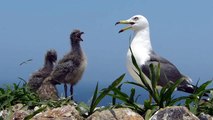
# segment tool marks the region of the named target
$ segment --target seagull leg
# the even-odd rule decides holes
[[[70,90],[71,96],[71,100],[73,100],[73,84],[70,84]]]
[[[64,86],[65,98],[67,98],[67,86],[65,82]]]

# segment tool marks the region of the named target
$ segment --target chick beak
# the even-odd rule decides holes
[[[81,37],[82,34],[84,34],[84,32],[80,32],[80,40],[83,41],[83,39]]]

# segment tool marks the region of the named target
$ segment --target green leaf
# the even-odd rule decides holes
[[[110,94],[110,93],[106,95],[111,96],[120,100],[124,102],[124,103],[128,103],[129,101],[129,99],[128,98],[118,94],[114,95],[116,94]]]
[[[130,84],[138,86],[144,88],[147,92],[148,90],[149,89],[144,86],[138,83],[134,82],[124,82],[124,84]]]
[[[203,94],[203,92],[210,83],[211,85],[212,80],[211,80],[209,81],[208,81],[204,83],[199,87],[197,88],[194,94]]]
[[[134,101],[135,93],[135,88],[133,88],[132,87],[131,92],[129,99],[130,102],[136,102]]]
[[[149,120],[152,116],[153,112],[151,109],[148,109],[145,114],[145,120]]]
[[[159,96],[162,97],[163,97],[165,93],[169,86],[169,84],[165,85],[165,86],[161,88]]]
[[[0,116],[0,120],[4,120],[2,116]]]
[[[154,100],[158,103],[160,100],[159,93],[157,88],[157,84],[160,78],[160,63],[158,63],[158,66],[154,66],[154,64],[150,64],[149,68],[150,67],[149,71],[150,69],[150,77],[152,88],[153,89],[149,92],[152,96]]]
[[[92,101],[90,106],[95,106],[94,105],[94,104],[97,98],[98,90],[98,82],[97,82],[95,90],[93,96]],[[90,110],[91,113],[94,109],[95,108],[91,107]]]
[[[0,95],[5,93],[5,90],[2,88],[0,88]]]
[[[183,100],[189,99],[189,96],[182,96],[171,100],[170,103],[167,103],[168,106],[172,106],[176,103]],[[191,100],[191,99],[190,98],[190,100]]]
[[[123,75],[122,75],[118,78],[107,88],[102,91],[98,97],[94,100],[93,104],[92,105],[91,103],[90,110],[89,114],[92,114],[93,113],[95,108],[100,102],[112,89],[117,87],[123,79],[125,75],[124,73]]]
[[[146,79],[140,68],[137,63],[136,59],[135,58],[132,50],[131,47],[129,48],[131,52],[131,56],[132,62],[135,67],[137,70],[136,72],[135,70],[136,74],[138,74],[143,84],[150,90],[151,90],[151,88],[146,80]]]
[[[76,109],[81,113],[79,114],[84,115],[89,112],[90,109],[88,105],[83,102],[80,102],[77,106],[77,108]]]
[[[27,84],[26,80],[21,77],[19,77],[17,78],[25,83],[23,84]]]
[[[144,105],[145,109],[150,109],[152,105],[151,106],[151,101],[149,100],[144,100]]]
[[[135,102],[137,102],[139,98],[140,96],[141,98],[141,95],[137,95],[136,100],[135,98]]]
[[[169,87],[166,91],[164,95],[164,98],[171,98],[172,93],[175,91],[175,90],[180,84],[183,80],[184,79],[180,79],[178,80],[173,84],[170,86]]]
[[[126,94],[127,93],[122,92],[117,88],[113,88],[112,91],[113,91],[117,94],[126,98],[130,97]]]
[[[112,105],[115,105],[116,103],[116,98],[112,97]],[[121,91],[121,86],[124,84],[122,84],[118,86],[118,90]],[[116,91],[115,93],[114,91],[114,95],[117,95]]]
[[[17,84],[13,83],[14,90],[18,90],[19,86],[19,84]]]
[[[37,114],[45,110],[46,109],[46,105],[45,107],[42,107],[35,111],[31,114],[25,117],[24,120],[29,120],[35,116]]]
[[[156,88],[157,83],[156,76],[155,69],[153,64],[151,64],[150,63],[149,68],[150,73],[149,71],[150,74],[150,78],[152,87],[152,91],[155,87]]]

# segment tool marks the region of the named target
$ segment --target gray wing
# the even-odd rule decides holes
[[[181,74],[178,69],[177,69],[175,65],[174,65],[166,59],[158,55],[153,52],[150,55],[150,60],[145,63],[146,64],[142,66],[142,70],[146,76],[150,78],[149,67],[150,64],[152,64],[156,66],[160,63],[160,79],[158,83],[158,85],[163,86],[168,85],[166,84],[170,81],[174,83],[175,82],[181,78],[184,78],[184,80],[177,88],[178,90],[183,91],[189,93],[193,93],[195,91],[196,87],[190,83],[191,79]]]
[[[144,74],[148,77],[150,77],[149,66],[150,64],[154,64],[152,65],[157,66],[160,62],[160,82],[159,80],[158,85],[163,86],[167,85],[167,84],[169,81],[174,82],[183,77],[181,73],[178,70],[175,65],[174,65],[170,62],[164,58],[158,55],[153,52],[152,53],[151,55],[150,53],[150,60],[145,63],[146,64],[142,66],[142,70]]]
[[[51,74],[52,79],[55,81],[64,81],[67,74],[73,71],[74,69],[74,65],[72,61],[70,59],[69,61],[58,63],[60,64],[57,64]]]

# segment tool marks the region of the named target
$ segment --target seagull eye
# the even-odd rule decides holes
[[[137,17],[134,17],[133,20],[136,21],[140,18]]]

